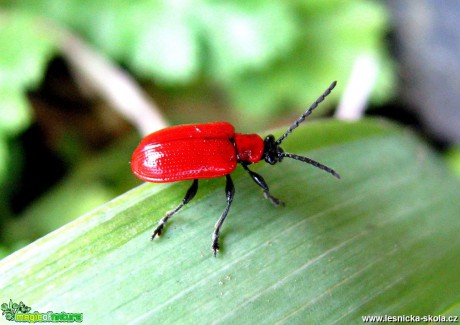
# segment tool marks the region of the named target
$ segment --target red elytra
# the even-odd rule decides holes
[[[220,247],[219,242],[220,230],[226,218],[234,196],[235,190],[230,174],[234,171],[238,163],[247,171],[256,184],[262,188],[265,198],[269,199],[273,205],[285,205],[282,201],[271,195],[267,184],[261,175],[250,170],[248,166],[263,160],[272,165],[280,161],[284,158],[292,158],[310,164],[327,172],[338,178],[341,178],[334,170],[309,158],[285,152],[280,146],[283,140],[320,104],[336,85],[335,80],[318,99],[291,126],[279,139],[275,140],[274,136],[270,135],[263,139],[258,134],[245,134],[235,133],[233,126],[226,122],[218,122],[199,124],[174,126],[160,130],[149,135],[144,138],[134,152],[131,161],[131,167],[134,174],[141,180],[158,183],[194,180],[181,203],[162,218],[150,239],[160,236],[167,221],[194,197],[198,189],[198,179],[226,176],[226,190],[227,206],[215,226],[212,238],[212,249],[215,256]]]
[[[226,121],[202,124],[173,126],[153,133],[145,137],[133,154],[131,162],[132,171],[139,178],[145,181],[158,183],[197,179],[221,177],[231,173],[236,167],[238,162],[254,163],[260,161],[263,155],[264,143],[261,137],[256,134],[242,134],[234,133],[234,127]]]

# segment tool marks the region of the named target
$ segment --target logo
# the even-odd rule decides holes
[[[5,303],[1,304],[2,316],[5,316],[6,320],[16,322],[26,323],[45,322],[83,322],[83,313],[71,313],[63,312],[57,313],[50,311],[43,313],[37,311],[31,312],[31,307],[26,306],[23,302],[15,303],[10,299],[9,303]]]

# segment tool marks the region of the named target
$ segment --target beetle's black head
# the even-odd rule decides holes
[[[273,165],[282,160],[284,151],[283,150],[276,142],[275,137],[272,135],[268,135],[264,140],[264,148],[263,159],[268,163],[272,165]]]
[[[305,113],[301,115],[279,139],[275,140],[275,137],[272,135],[268,135],[264,140],[264,148],[263,159],[268,163],[272,165],[276,164],[277,162],[281,162],[283,158],[290,158],[294,159],[310,164],[327,172],[340,179],[340,175],[332,169],[313,160],[309,158],[297,155],[284,152],[280,145],[285,138],[306,119],[317,106],[329,95],[336,84],[335,80],[326,90],[309,108]]]

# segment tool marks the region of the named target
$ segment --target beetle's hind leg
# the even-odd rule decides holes
[[[185,196],[181,203],[174,209],[168,212],[165,217],[162,218],[159,223],[157,227],[153,232],[151,239],[152,240],[157,236],[161,236],[164,226],[169,219],[181,209],[181,208],[192,200],[196,194],[198,189],[198,181],[199,180],[195,179],[190,187],[187,191]]]
[[[263,177],[261,175],[250,170],[247,165],[243,163],[242,165],[243,167],[249,174],[256,184],[260,186],[263,189],[264,193],[264,197],[269,200],[275,206],[284,206],[285,204],[283,201],[271,195],[267,184]]]
[[[223,213],[215,225],[215,229],[212,236],[212,244],[211,248],[213,251],[215,257],[217,255],[216,254],[220,247],[219,242],[220,231],[223,224],[228,214],[235,192],[235,190],[233,182],[230,176],[231,175],[226,175],[226,185],[225,189],[227,202],[227,205]]]

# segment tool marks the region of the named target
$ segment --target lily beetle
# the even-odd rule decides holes
[[[150,134],[144,138],[134,152],[131,161],[131,167],[134,174],[143,181],[158,183],[193,180],[181,203],[162,218],[152,235],[151,239],[161,235],[164,227],[168,220],[193,199],[198,189],[198,180],[205,178],[227,177],[225,189],[227,203],[225,209],[215,225],[211,248],[215,256],[220,247],[219,242],[219,237],[222,226],[227,216],[235,194],[235,189],[230,175],[235,169],[238,163],[246,170],[255,183],[262,188],[265,197],[275,206],[284,205],[282,201],[272,195],[266,182],[261,175],[250,170],[249,166],[262,160],[272,165],[280,162],[285,158],[290,158],[307,163],[329,173],[339,179],[340,175],[332,169],[309,158],[290,153],[284,152],[280,145],[293,130],[297,128],[330,93],[336,84],[335,80],[325,91],[287,130],[281,137],[275,140],[274,135],[269,135],[263,139],[258,134],[247,134],[235,133],[234,127],[226,122],[217,122],[201,124],[181,125],[166,128]]]

